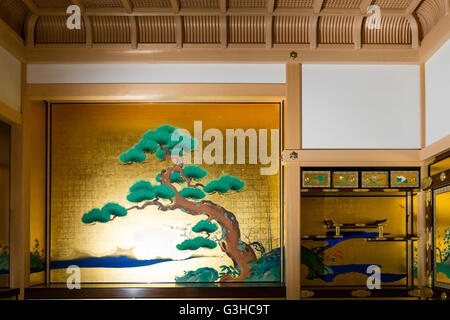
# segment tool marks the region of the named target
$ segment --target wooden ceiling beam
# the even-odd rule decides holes
[[[265,40],[266,48],[272,48],[273,44],[273,15],[269,14],[267,14],[265,20]]]
[[[309,38],[310,46],[312,49],[316,49],[317,48],[318,40],[318,23],[319,17],[317,16],[312,16],[309,21]]]
[[[315,0],[313,4],[313,12],[316,14],[320,13],[321,9],[322,11],[322,5],[323,7],[324,0]]]
[[[172,9],[173,12],[178,13],[180,10],[180,1],[178,0],[170,0],[171,5]]]
[[[121,0],[123,6],[127,13],[132,13],[133,11],[133,5],[131,1],[129,0]]]
[[[228,25],[228,20],[226,16],[220,16],[219,20],[220,26],[220,36],[221,48],[227,48],[228,44],[228,28],[227,23]]]
[[[32,0],[22,0],[22,1],[25,5],[33,14],[38,15],[40,10]]]
[[[14,56],[22,62],[26,62],[26,50],[24,40],[5,22],[0,18],[0,46],[7,50]]]
[[[363,14],[367,14],[368,7],[371,5],[373,0],[362,0],[360,4],[360,12]]]
[[[134,49],[137,49],[138,47],[139,38],[138,31],[137,21],[136,17],[132,16],[129,16],[130,32],[131,47]]]
[[[419,50],[411,50],[411,46],[397,45],[364,45],[360,50],[356,50],[351,46],[340,48],[333,45],[329,46],[321,45],[315,49],[311,49],[309,45],[290,45],[284,46],[276,45],[270,50],[265,50],[264,45],[256,48],[253,43],[246,47],[229,45],[226,51],[219,47],[206,49],[201,45],[189,47],[187,46],[180,50],[175,49],[175,45],[140,44],[138,50],[130,50],[129,44],[119,44],[106,47],[100,44],[94,44],[92,49],[82,48],[76,45],[57,45],[41,44],[27,50],[27,63],[82,63],[113,62],[130,63],[185,63],[189,62],[216,63],[236,62],[241,63],[281,63],[290,62],[290,52],[294,50],[299,53],[296,61],[303,63],[356,63],[409,64],[416,64],[419,60]]]
[[[414,13],[415,11],[422,2],[422,0],[412,0],[409,4],[407,8],[405,10],[404,15],[407,16],[408,16]]]
[[[175,16],[175,34],[176,46],[179,50],[180,49],[183,47],[183,40],[184,36],[183,31],[183,20],[182,16]]]
[[[203,9],[181,8],[176,13],[174,8],[160,8],[156,9],[148,8],[133,8],[132,12],[128,12],[123,8],[86,8],[84,14],[91,16],[178,16],[219,16],[223,15],[230,16],[266,16],[268,13],[266,8],[252,8],[248,9],[232,8],[228,8],[225,12],[221,12],[221,9]],[[323,9],[318,13],[314,13],[313,8],[297,9],[291,9],[277,8],[271,13],[275,16],[310,16],[314,15],[323,16],[362,16],[361,9]],[[55,9],[57,8],[42,9],[36,8],[36,12],[31,11],[38,16],[67,16],[66,9]],[[396,9],[383,9],[380,13],[385,16],[403,16],[404,10]]]
[[[410,25],[411,31],[411,38],[412,36],[411,43],[411,47],[414,49],[418,49],[420,45],[419,40],[419,30],[418,23],[415,17],[411,14],[407,16],[406,17]]]
[[[226,13],[227,9],[228,9],[227,6],[227,0],[219,0],[219,8],[221,13]]]
[[[440,18],[438,23],[435,25],[431,31],[427,33],[425,37],[421,40],[419,54],[420,52],[420,62],[424,63],[447,42],[450,37],[450,14]]]
[[[72,4],[75,5],[79,7],[81,12],[83,13],[87,10],[86,9],[83,3],[79,0],[71,0]]]
[[[360,17],[356,17],[353,24],[353,37],[354,41],[355,49],[361,49],[362,45],[362,26],[364,18],[363,16],[358,16]]]
[[[266,2],[267,12],[269,13],[273,13],[275,8],[275,0],[267,0]]]
[[[28,47],[34,47],[35,45],[35,29],[37,21],[39,18],[39,16],[33,13],[32,13],[30,14],[29,14],[26,20],[25,33],[25,46]]]
[[[93,30],[91,20],[89,16],[84,15],[83,18],[84,23],[85,27],[86,41],[86,46],[89,48],[91,48],[93,44]]]

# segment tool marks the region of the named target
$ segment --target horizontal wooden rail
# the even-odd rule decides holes
[[[70,290],[64,285],[56,285],[29,287],[25,289],[25,299],[121,299],[144,298],[250,298],[258,299],[265,298],[285,298],[285,289],[284,285],[278,283],[270,284],[272,283],[264,284],[225,283],[223,284],[192,284],[182,285],[178,284],[168,285],[145,285],[147,286],[131,285],[81,285],[81,289]]]
[[[20,293],[20,289],[16,288],[8,288],[4,289],[0,289],[0,299],[2,299],[16,297],[16,299],[17,299]]]

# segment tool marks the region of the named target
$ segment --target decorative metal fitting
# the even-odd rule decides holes
[[[447,293],[446,292],[442,292],[441,294],[441,298],[442,300],[446,300],[447,298]]]
[[[424,191],[424,189],[428,189],[431,186],[432,182],[432,178],[430,177],[426,177],[421,180],[421,187]]]
[[[307,290],[301,290],[301,298],[309,298],[313,297],[315,293],[313,291]]]
[[[372,293],[368,290],[355,290],[351,292],[351,295],[355,297],[362,298],[369,297],[371,294]]]
[[[298,157],[298,153],[294,151],[292,152],[291,152],[289,156],[291,160],[296,160]]]
[[[433,290],[429,288],[417,288],[419,289],[415,289],[408,292],[409,295],[415,297],[427,299],[432,297],[433,295]]]
[[[298,56],[298,53],[295,51],[291,51],[290,54],[290,58],[291,60],[295,60]]]
[[[440,179],[443,183],[447,178],[446,173],[444,172],[443,171],[440,175]]]

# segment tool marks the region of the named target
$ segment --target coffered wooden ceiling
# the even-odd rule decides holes
[[[0,0],[0,18],[22,38],[28,48],[82,48],[87,50],[97,47],[121,48],[131,50],[154,48],[171,48],[179,50],[187,48],[223,49],[238,48],[262,48],[266,49],[289,48],[306,48],[310,49],[331,48],[343,48],[355,50],[367,48],[404,49],[419,49],[422,40],[449,11],[449,0]],[[80,30],[71,30],[66,27],[67,14],[65,9],[73,3],[81,8],[82,18]],[[371,4],[381,8],[381,29],[371,29],[367,27],[368,14],[367,9]]]

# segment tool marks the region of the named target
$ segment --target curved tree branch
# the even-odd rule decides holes
[[[136,205],[126,209],[127,211],[134,210],[132,209],[142,210],[149,206],[154,205],[158,206],[158,209],[162,211],[166,211],[171,210],[171,206],[166,206],[159,201],[159,198],[156,198],[155,200],[149,201],[144,202],[141,206]]]

